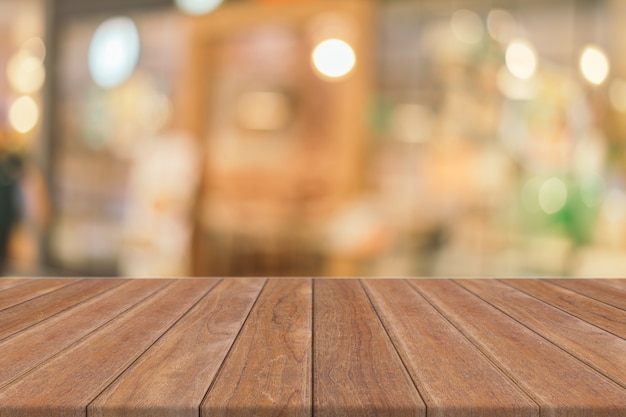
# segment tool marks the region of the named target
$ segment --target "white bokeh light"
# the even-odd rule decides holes
[[[182,10],[187,13],[193,15],[201,15],[209,13],[216,9],[221,4],[223,0],[175,0],[176,5]]]
[[[92,77],[95,83],[104,88],[112,88],[124,82],[133,72],[139,59],[140,43],[138,31],[134,22],[129,17],[116,17],[108,20],[101,24],[96,31],[91,41],[88,58],[89,68]]]
[[[37,105],[31,97],[27,96],[23,96],[14,101],[9,110],[9,121],[12,127],[17,131],[21,133],[26,133],[32,130],[39,120],[39,110]]]
[[[315,69],[323,76],[333,79],[338,79],[343,77],[350,73],[354,67],[356,62],[356,58],[353,48],[346,42],[339,39],[328,39],[319,43],[315,48],[312,54],[312,61]]]
[[[609,68],[609,62],[605,53],[599,48],[595,46],[587,46],[583,51],[580,57],[579,65],[582,73],[586,80],[595,85],[599,85],[603,83],[608,76]]]
[[[506,66],[513,75],[521,79],[529,79],[534,75],[537,65],[537,56],[535,50],[527,41],[521,40],[513,40],[507,47],[505,57]]]

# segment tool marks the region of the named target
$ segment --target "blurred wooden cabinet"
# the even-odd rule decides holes
[[[352,199],[360,187],[362,156],[366,140],[364,126],[366,106],[371,89],[372,5],[366,1],[300,2],[292,4],[233,3],[195,21],[191,59],[184,89],[182,122],[200,139],[204,166],[196,213],[193,272],[197,275],[319,275],[324,273],[325,260],[329,257],[327,229],[329,223],[339,210]],[[352,47],[357,62],[346,76],[334,79],[322,75],[313,65],[312,54],[317,45],[328,39],[340,39]],[[330,65],[343,57],[330,55]]]

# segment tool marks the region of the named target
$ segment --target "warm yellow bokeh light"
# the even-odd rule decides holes
[[[12,127],[17,131],[21,133],[26,133],[32,130],[39,120],[39,110],[37,105],[31,97],[27,96],[22,96],[15,101],[11,106],[9,110],[9,121]]]
[[[535,51],[531,44],[523,40],[513,40],[507,47],[505,57],[506,66],[513,75],[521,79],[529,79],[534,75],[537,65],[537,56]]]
[[[602,84],[608,76],[609,68],[609,62],[605,53],[599,48],[595,46],[587,46],[583,51],[580,57],[579,65],[582,73],[586,80],[593,84],[598,85]]]
[[[39,90],[43,85],[45,78],[45,71],[41,59],[25,50],[22,50],[15,54],[9,61],[7,65],[7,77],[10,85],[15,91],[24,94],[31,94]]]
[[[354,67],[356,62],[356,57],[353,48],[345,41],[338,39],[328,39],[319,43],[315,48],[312,54],[312,62],[315,69],[323,76],[333,79],[338,79],[343,77],[350,73]]]

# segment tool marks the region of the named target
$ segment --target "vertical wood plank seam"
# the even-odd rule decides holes
[[[548,301],[538,298],[532,294],[520,288],[514,287],[507,283],[508,279],[498,279],[497,281],[501,282],[509,287],[514,289],[535,299],[549,306],[559,310],[569,315],[586,323],[613,335],[621,339],[626,340],[626,338],[616,334],[609,330],[599,326],[576,314],[556,305],[554,305]],[[572,291],[566,288],[558,286],[556,287],[562,288],[567,291]],[[610,317],[602,316],[608,320],[612,321]],[[622,323],[614,321],[617,325]],[[586,297],[592,300],[596,301],[596,300]],[[616,308],[618,307],[611,306],[610,307]],[[583,294],[575,293],[581,295]]]
[[[315,284],[317,279],[311,277],[311,370],[311,416],[315,417],[315,306]]]
[[[220,377],[223,371],[225,364],[230,357],[233,349],[235,345],[239,339],[246,325],[251,314],[255,309],[261,296],[265,291],[269,281],[266,277],[261,289],[258,293],[252,305],[246,315],[245,319],[243,321],[241,326],[233,340],[224,358],[219,366],[217,371],[205,393],[198,406],[198,416],[203,417],[202,409],[202,405],[206,401],[209,394],[214,386],[216,382]]]
[[[436,310],[439,315],[462,335],[471,345],[475,347],[480,354],[500,372],[503,377],[511,382],[522,393],[528,397],[536,406],[539,411],[540,416],[544,416],[545,412],[532,392],[530,392],[523,388],[517,381],[514,375],[512,375],[497,362],[496,359],[491,357],[488,352],[485,352],[482,347],[475,343],[473,339],[466,334],[461,327],[456,325],[453,320],[449,318],[446,314],[415,286],[407,279],[405,279],[413,290],[418,294],[430,305]]]
[[[115,286],[108,288],[85,299],[77,303],[67,307],[39,321],[35,322],[24,328],[14,333],[8,335],[4,337],[0,337],[0,342],[7,340],[16,336],[32,327],[52,318],[70,309],[80,305],[92,299],[121,286],[128,282],[129,280],[122,282]],[[59,290],[76,284],[86,280],[79,280],[77,283],[71,284],[67,286],[59,288]],[[46,293],[45,295],[51,293]]]
[[[511,316],[507,312],[492,304],[478,295],[472,292],[468,289],[459,284],[456,280],[451,280],[452,282],[490,306],[496,309],[514,321],[538,336],[565,353],[590,370],[601,377],[608,380],[622,390],[626,389],[626,387],[614,380],[597,369],[589,362],[580,358],[568,350],[539,333],[524,323]]]
[[[91,399],[85,406],[85,416],[89,417],[89,406],[105,391],[127,371],[131,367],[138,361],[166,334],[179,322],[199,303],[213,291],[224,279],[220,279],[212,286],[195,302],[191,305],[166,329],[140,354],[133,360],[122,370]],[[175,279],[173,282],[165,286],[162,290],[164,290],[175,283]],[[160,290],[151,295],[155,295],[160,292]]]
[[[173,283],[170,283],[139,301],[118,314],[112,317],[101,325],[86,334],[64,348],[55,353],[43,361],[6,383],[0,386],[0,391],[12,384],[25,377],[47,363],[64,353],[64,352],[99,330],[123,314],[152,297]],[[13,335],[9,336],[9,338],[18,334],[17,332]],[[118,287],[114,287],[110,289],[117,288]]]
[[[545,281],[549,284],[557,286],[576,293],[580,295],[584,296],[588,298],[604,304],[621,310],[626,312],[626,309],[618,307],[604,301],[583,293],[578,290],[574,289],[571,289],[564,286],[560,285],[555,282],[556,280],[558,283],[558,279],[554,280],[548,281]]]
[[[62,289],[70,287],[76,285],[81,282],[85,281],[85,279],[81,279],[74,282],[69,282],[66,284],[54,289],[54,290],[40,294],[32,298],[27,299],[20,302],[19,303],[2,308],[0,308],[0,312],[12,308],[39,298],[53,293]],[[11,287],[9,290],[12,289]]]
[[[377,319],[378,323],[383,327],[384,333],[394,350],[402,365],[404,369],[405,374],[412,383],[415,389],[419,396],[421,401],[424,405],[424,415],[428,417],[429,413],[429,406],[420,390],[419,391],[418,385],[414,379],[397,347],[393,341],[388,329],[384,324],[375,306],[370,297],[370,295],[367,290],[363,284],[362,279],[359,279],[359,284],[367,299],[369,304],[373,311]]]

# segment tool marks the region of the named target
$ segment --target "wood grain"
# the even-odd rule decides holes
[[[359,282],[344,280],[315,280],[314,309],[314,417],[374,417],[426,416],[425,406]]]
[[[539,416],[539,407],[502,373],[473,345],[453,326],[434,309],[424,298],[413,290],[405,281],[393,280],[364,280],[363,284],[410,373],[426,403],[429,417],[463,417],[479,414],[483,417],[530,416]]]
[[[224,280],[213,289],[95,400],[88,407],[89,416],[100,417],[138,417],[142,416],[159,417],[198,417],[200,404],[259,293],[265,281],[261,279]]]
[[[565,352],[550,342],[483,301],[457,284],[447,280],[412,280],[411,284],[423,295],[495,363],[501,369],[540,405],[542,416],[593,417],[613,417],[626,414],[626,390]]]
[[[86,417],[86,406],[126,368],[134,361],[166,331],[193,305],[217,283],[213,280],[199,280],[176,281],[116,318],[103,327],[37,368],[0,390],[0,416],[23,417]]]
[[[2,310],[53,291],[64,286],[76,283],[76,280],[66,279],[39,279],[35,280],[30,280],[21,285],[12,287],[0,292],[0,310]]]
[[[220,417],[268,417],[272,416],[291,417],[311,417],[311,337],[312,333],[311,312],[311,279],[276,279],[270,281],[263,290],[260,296],[224,364],[214,384],[211,388],[201,406],[201,416]]]
[[[0,278],[0,291],[8,289],[16,286],[25,284],[30,281],[26,280],[28,279],[16,278]]]
[[[603,280],[575,279],[554,279],[548,281],[552,283],[579,293],[626,311],[626,289],[620,289],[603,283]]]
[[[460,280],[458,283],[505,313],[563,349],[619,384],[626,389],[626,341],[608,332],[526,294],[503,283],[492,280]]]
[[[96,295],[122,284],[125,281],[118,279],[85,279],[87,280],[74,281],[74,283],[48,293],[13,306],[4,310],[0,311],[0,340],[50,317],[62,311],[86,300]]]
[[[608,331],[616,335],[626,339],[626,311],[620,309],[559,286],[555,285],[543,280],[530,280],[512,279],[503,281],[503,282],[513,287],[547,303],[563,310],[598,327]]]
[[[107,322],[146,297],[170,282],[163,280],[133,280],[110,290],[39,323],[0,342],[0,388],[48,359],[62,350]]]

